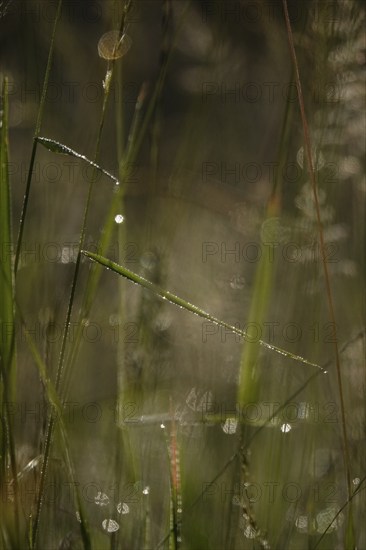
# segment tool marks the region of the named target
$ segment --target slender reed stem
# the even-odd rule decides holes
[[[287,0],[283,0],[283,6],[285,18],[290,51],[293,63],[295,74],[295,80],[297,89],[303,129],[304,137],[306,159],[313,193],[315,206],[321,253],[322,263],[324,274],[329,315],[334,328],[335,336],[333,340],[340,403],[343,438],[343,451],[348,492],[349,498],[351,495],[351,487],[350,463],[344,401],[339,350],[338,344],[337,327],[330,281],[325,244],[323,226],[321,218],[317,184],[312,157],[310,135],[306,113],[299,68],[293,37],[292,29],[288,9]]]
[[[53,57],[56,30],[61,13],[62,4],[62,0],[59,0],[55,17],[48,56],[40,103],[37,118],[33,139],[33,142],[29,167],[27,176],[26,187],[20,219],[20,223],[15,254],[14,268],[14,272],[16,275],[18,269],[22,242],[30,193],[35,160],[38,143],[37,138],[40,134],[43,117],[45,101],[47,93],[48,86]]]

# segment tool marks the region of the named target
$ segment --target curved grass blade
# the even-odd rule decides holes
[[[218,319],[196,306],[177,296],[166,290],[162,289],[150,281],[106,258],[94,253],[83,250],[80,252],[88,258],[98,263],[137,284],[153,292],[162,298],[176,305],[181,308],[210,321],[211,322],[243,337],[248,339],[248,334],[244,331],[238,328]],[[288,358],[316,368],[326,374],[327,372],[323,367],[304,358],[294,354],[276,346],[269,344],[263,340],[259,340],[260,345]]]
[[[96,163],[92,161],[83,155],[77,152],[65,145],[54,140],[48,138],[42,137],[37,137],[36,140],[46,148],[50,151],[58,154],[62,154],[78,158],[82,160],[111,179],[115,182],[116,185],[119,185],[119,180],[109,172],[101,167]]]

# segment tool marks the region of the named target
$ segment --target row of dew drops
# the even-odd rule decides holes
[[[112,533],[119,530],[120,526],[118,522],[111,518],[107,518],[102,520],[102,529],[108,533]],[[110,499],[107,494],[100,491],[99,490],[94,500],[95,504],[101,508],[107,507],[110,503]],[[128,504],[122,501],[118,503],[117,502],[116,507],[117,513],[121,515],[126,515],[130,513],[130,508]],[[145,496],[149,495],[150,491],[150,486],[144,486],[141,493]],[[77,510],[76,514],[76,518],[79,523],[81,523],[80,513]]]

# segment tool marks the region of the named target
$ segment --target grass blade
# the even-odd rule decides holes
[[[8,375],[11,371],[12,353],[12,345],[14,326],[14,279],[12,273],[12,240],[11,217],[11,207],[8,165],[8,101],[7,94],[8,86],[7,79],[4,79],[2,91],[2,99],[3,107],[0,125],[1,136],[0,139],[0,237],[1,253],[0,294],[1,298],[0,305],[0,318],[6,329],[6,338],[1,338],[0,343],[0,349],[2,365]]]
[[[216,318],[198,307],[175,295],[168,291],[162,289],[150,281],[108,259],[96,254],[83,250],[80,252],[88,258],[96,262],[137,284],[153,292],[162,298],[181,308],[210,321],[216,325],[221,326],[247,339],[249,335],[244,331],[238,328]],[[291,353],[281,348],[272,345],[260,339],[259,343],[264,347],[286,357],[310,366],[320,369],[324,373],[328,373],[321,366],[297,355]]]
[[[62,0],[59,0],[55,17],[48,56],[40,103],[37,118],[33,141],[30,163],[27,177],[26,188],[21,213],[19,231],[17,241],[14,265],[14,272],[17,273],[24,230],[30,193],[33,172],[37,148],[38,143],[36,139],[39,135],[41,128],[46,97],[51,69],[57,25],[61,15]]]
[[[247,321],[257,323],[262,326],[270,304],[271,293],[276,270],[276,265],[271,262],[268,257],[262,256],[259,261],[259,265],[256,271],[254,289]],[[279,216],[281,212],[282,192],[282,181],[279,176],[282,172],[285,166],[287,156],[285,152],[288,148],[288,143],[290,135],[289,130],[293,109],[292,103],[287,102],[282,129],[279,149],[278,154],[278,163],[279,167],[274,181],[271,195],[266,208],[266,219]],[[243,405],[252,401],[256,401],[258,394],[258,382],[257,378],[254,374],[256,368],[259,352],[259,345],[258,343],[254,346],[244,347],[241,358],[239,383],[238,392],[238,403]]]
[[[8,167],[8,82],[5,77],[2,88],[2,112],[0,122],[0,247],[1,253],[0,262],[1,266],[0,273],[0,324],[1,328],[0,349],[0,369],[1,377],[0,394],[2,425],[1,436],[1,467],[0,480],[5,483],[8,474],[9,466],[14,480],[14,490],[15,496],[14,517],[16,537],[18,534],[19,521],[17,488],[16,481],[17,477],[13,428],[8,407],[10,403],[15,401],[16,391],[15,331],[14,318],[15,290],[12,263],[12,234],[10,189]]]
[[[352,486],[350,468],[350,455],[349,451],[347,430],[343,386],[338,342],[337,327],[333,295],[331,287],[322,219],[321,218],[317,180],[315,174],[309,128],[302,89],[302,85],[290,18],[288,9],[287,0],[283,0],[283,8],[289,44],[289,48],[295,73],[295,79],[301,116],[304,138],[304,148],[309,176],[313,193],[320,246],[321,260],[323,268],[329,316],[334,328],[334,350],[339,397],[341,416],[342,444],[343,456],[345,468],[345,475],[349,498],[351,497],[352,491]],[[352,511],[350,507],[348,522],[347,534],[349,542],[354,538],[353,530]],[[352,545],[355,544],[353,539]]]
[[[61,445],[70,479],[75,489],[75,495],[76,505],[80,519],[81,536],[83,541],[84,549],[89,550],[91,547],[90,537],[86,520],[82,507],[82,501],[79,489],[75,479],[75,475],[72,460],[70,454],[66,427],[63,420],[63,406],[55,388],[47,374],[47,368],[38,350],[35,342],[32,336],[28,330],[23,316],[18,308],[19,315],[30,352],[33,358],[39,374],[45,388],[48,401],[51,406],[51,414],[48,426],[52,425],[52,429],[48,433],[42,465],[42,470],[38,492],[40,497],[37,501],[37,509],[34,524],[30,524],[31,529],[30,538],[30,547],[35,549],[40,517],[40,513],[43,502],[43,494],[49,455],[46,451],[50,446],[56,420],[61,438]],[[13,478],[15,483],[17,478]]]
[[[50,151],[56,153],[71,156],[82,160],[111,179],[118,185],[120,183],[118,179],[106,170],[101,167],[96,163],[92,161],[83,155],[77,152],[63,144],[51,139],[43,137],[36,137],[37,141]]]

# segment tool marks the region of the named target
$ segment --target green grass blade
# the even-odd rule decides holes
[[[14,326],[14,281],[12,273],[12,240],[11,217],[11,206],[8,167],[8,103],[7,92],[8,86],[7,79],[4,79],[2,91],[2,99],[3,107],[0,125],[1,138],[0,139],[0,230],[1,264],[2,268],[0,274],[0,316],[1,322],[6,329],[6,338],[3,330],[2,335],[0,342],[1,358],[3,367],[9,375],[11,369],[12,353],[12,345]]]
[[[253,293],[248,318],[248,322],[255,323],[262,326],[268,311],[270,303],[273,283],[275,277],[277,264],[270,261],[269,256],[262,256],[259,261],[259,265],[256,271]],[[258,358],[260,350],[259,342],[258,344],[243,348],[240,366],[240,374],[238,392],[238,403],[242,405],[256,401],[258,397],[259,385],[259,381],[256,373]],[[278,170],[273,185],[271,196],[267,204],[266,211],[266,219],[279,216],[281,211],[282,193],[282,180],[279,176],[285,167],[287,158],[288,143],[290,135],[289,130],[292,115],[293,107],[291,103],[287,102],[282,129],[278,155]]]
[[[96,163],[92,161],[83,155],[77,152],[65,145],[54,140],[48,138],[42,137],[36,137],[37,141],[50,151],[56,153],[71,156],[82,160],[114,181],[118,186],[120,182],[118,179],[109,172],[101,167]]]
[[[80,518],[80,527],[84,548],[89,550],[91,547],[90,537],[84,513],[83,513],[81,496],[75,479],[75,475],[72,460],[70,455],[69,446],[66,428],[63,418],[63,408],[62,403],[52,382],[47,375],[47,368],[39,352],[33,337],[27,329],[25,321],[20,311],[19,313],[27,343],[37,369],[46,390],[46,395],[52,411],[49,423],[52,427],[46,442],[46,447],[51,444],[51,437],[54,430],[56,418],[61,438],[61,447],[63,451],[69,477],[75,488],[75,493],[76,505]],[[32,525],[30,547],[35,549],[41,510],[43,502],[43,495],[46,477],[47,467],[47,461],[49,454],[45,452],[45,457],[42,464],[42,470],[39,491],[39,497],[37,503],[37,507],[34,524]]]
[[[8,82],[5,77],[2,88],[2,111],[0,121],[0,262],[1,266],[0,273],[0,327],[1,331],[0,344],[0,371],[1,375],[0,398],[2,423],[1,430],[1,469],[0,478],[2,482],[6,482],[9,466],[14,480],[15,503],[14,508],[14,514],[15,536],[18,537],[19,519],[17,485],[17,474],[13,428],[8,404],[16,400],[16,371],[15,348],[15,325],[14,321],[15,311],[15,289],[12,265],[12,235],[10,185],[8,167]]]
[[[150,281],[108,259],[97,254],[82,250],[81,253],[88,258],[92,260],[137,284],[153,292],[162,298],[181,308],[186,310],[219,326],[223,327],[247,339],[249,335],[244,331],[238,328],[216,318],[198,307],[175,295],[161,288]],[[297,355],[291,353],[286,350],[270,344],[262,340],[259,340],[260,345],[288,358],[319,369],[325,373],[327,372],[319,365]]]
[[[0,304],[0,318],[3,329],[0,344],[0,352],[3,375],[10,384],[8,398],[13,398],[15,379],[15,373],[13,367],[14,323],[14,279],[12,271],[12,240],[11,217],[11,205],[8,166],[8,100],[7,96],[8,84],[6,78],[3,83],[2,98],[3,108],[0,126],[1,133],[0,150],[0,235],[1,257],[0,288],[1,299]]]
[[[54,22],[51,39],[46,68],[41,97],[33,139],[33,143],[30,162],[28,172],[25,192],[20,219],[20,222],[15,254],[14,269],[15,274],[17,273],[24,230],[25,223],[27,212],[33,173],[38,142],[36,138],[38,137],[40,132],[43,118],[44,107],[46,99],[47,92],[53,57],[54,48],[57,25],[61,15],[61,10],[63,1],[59,0],[55,17]]]
[[[10,399],[14,398],[15,373],[14,368],[13,350],[14,338],[14,280],[12,272],[12,244],[11,211],[10,190],[8,168],[8,103],[7,92],[8,84],[6,79],[4,79],[2,91],[2,98],[3,108],[0,123],[0,226],[1,265],[0,278],[0,317],[2,328],[0,344],[1,368],[2,366],[3,383],[8,385],[6,398]]]

